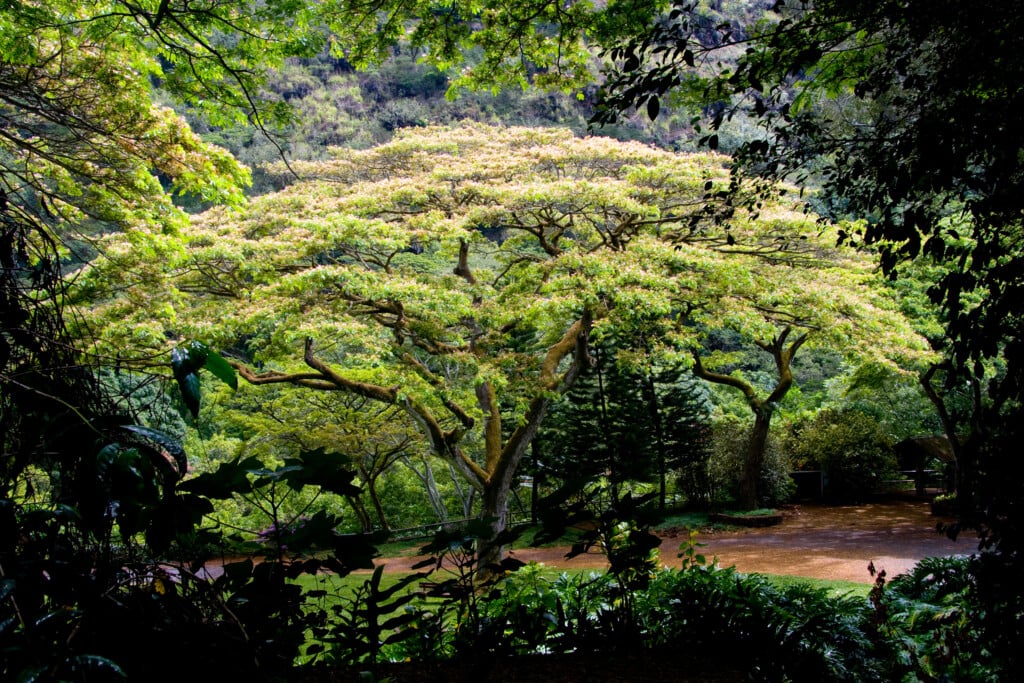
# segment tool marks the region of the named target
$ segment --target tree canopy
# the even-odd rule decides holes
[[[339,151],[337,161],[298,165],[307,178],[278,193],[257,198],[244,210],[214,209],[196,218],[182,233],[182,250],[155,257],[115,234],[105,243],[103,260],[83,277],[80,295],[95,300],[94,319],[102,322],[102,345],[125,360],[157,354],[183,339],[200,339],[233,353],[239,374],[253,384],[288,384],[314,390],[344,391],[404,408],[421,426],[434,453],[451,463],[483,496],[484,514],[504,517],[504,501],[517,466],[554,397],[567,390],[590,360],[588,338],[657,321],[651,352],[690,356],[708,329],[729,327],[755,339],[771,339],[783,326],[814,330],[813,339],[892,364],[923,359],[926,347],[901,318],[866,258],[834,246],[834,234],[821,234],[814,221],[778,202],[763,208],[758,222],[739,216],[727,232],[700,219],[707,194],[728,181],[723,158],[713,155],[676,155],[640,145],[597,138],[578,139],[563,130],[505,129],[465,124],[458,128],[405,130],[390,143],[365,151]]]

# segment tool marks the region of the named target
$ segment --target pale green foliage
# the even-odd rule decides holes
[[[711,190],[728,181],[724,157],[708,154],[679,155],[602,138],[575,138],[568,130],[462,127],[403,130],[392,142],[366,151],[338,151],[336,160],[295,164],[303,180],[278,193],[257,198],[244,210],[214,209],[196,218],[183,235],[182,254],[144,267],[151,276],[126,283],[119,273],[140,271],[139,253],[124,239],[112,239],[105,247],[105,259],[83,276],[105,344],[150,355],[178,338],[201,339],[220,348],[234,347],[274,372],[250,373],[251,382],[286,382],[310,388],[349,391],[404,407],[426,429],[433,451],[452,462],[480,490],[515,467],[551,397],[571,385],[587,335],[604,335],[643,324],[651,353],[688,358],[708,330],[728,327],[751,339],[768,338],[786,325],[813,329],[812,339],[847,354],[868,356],[892,366],[925,358],[925,344],[900,317],[865,256],[834,248],[834,236],[783,202],[763,208],[756,223],[739,214],[726,233],[696,217]],[[500,427],[479,438],[481,423]],[[341,375],[332,376],[316,362],[327,363]]]
[[[95,219],[152,230],[181,225],[184,215],[173,206],[156,174],[170,180],[172,191],[194,193],[206,200],[238,202],[249,175],[224,150],[203,143],[175,113],[151,104],[146,76],[157,73],[156,61],[141,45],[114,38],[100,31],[78,29],[66,22],[88,18],[84,11],[74,11],[60,3],[48,3],[32,12],[0,14],[0,87],[6,94],[0,109],[0,187],[26,220],[79,224]]]
[[[685,214],[702,200],[704,180],[724,178],[721,160],[711,155],[681,156],[598,138],[578,140],[563,131],[467,127],[403,132],[394,142],[365,152],[340,152],[335,162],[297,164],[296,169],[309,180],[257,201],[249,211],[214,210],[197,221],[186,239],[190,253],[175,276],[178,291],[198,290],[207,296],[190,298],[188,321],[175,318],[173,289],[153,290],[166,304],[148,324],[133,328],[135,336],[163,340],[165,330],[229,345],[238,335],[270,324],[276,329],[263,339],[268,357],[307,336],[346,339],[346,354],[361,353],[362,364],[374,366],[390,351],[378,335],[382,329],[355,315],[353,298],[398,301],[439,331],[452,349],[465,345],[469,331],[457,327],[470,314],[487,330],[517,321],[545,328],[545,321],[564,320],[587,305],[669,316],[682,304],[702,305],[688,316],[689,323],[732,327],[759,339],[773,332],[777,320],[821,329],[819,334],[868,356],[912,355],[922,347],[900,322],[882,291],[871,290],[872,272],[868,260],[831,248],[829,234],[819,237],[812,221],[781,207],[755,224],[739,221],[732,227],[737,243],[729,247],[720,236],[682,233]],[[450,274],[460,239],[472,243],[476,285]],[[136,256],[123,241],[107,248],[111,261]],[[506,239],[500,245],[483,237],[481,229],[502,231]],[[693,346],[694,331],[687,327],[672,334]],[[781,249],[811,241],[815,246],[792,254]],[[608,317],[597,325],[624,324]],[[114,305],[137,307],[134,298]]]

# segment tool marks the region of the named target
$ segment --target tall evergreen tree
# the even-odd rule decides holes
[[[620,486],[629,481],[658,483],[661,506],[666,504],[667,482],[672,471],[677,473],[689,499],[706,496],[706,469],[708,450],[705,425],[708,418],[707,397],[685,367],[678,366],[639,368],[620,362],[617,342],[598,346],[594,352],[595,364],[555,408],[542,435],[543,453],[539,475],[562,482],[589,482],[603,476],[607,478],[614,494],[618,495]]]

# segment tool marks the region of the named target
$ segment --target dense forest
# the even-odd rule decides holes
[[[404,675],[385,662],[446,662],[473,667],[480,658],[602,654],[622,662],[693,648],[693,666],[733,680],[997,680],[1018,663],[1024,595],[1020,587],[1022,472],[1016,453],[1022,395],[1019,197],[1022,11],[1002,4],[806,2],[413,3],[103,1],[29,3],[0,8],[0,380],[0,516],[0,671],[11,680],[161,679],[228,672],[259,679]],[[931,470],[957,520],[941,532],[978,540],[972,558],[932,558],[892,582],[881,575],[867,599],[774,584],[708,563],[692,538],[666,570],[651,528],[671,512],[773,508],[798,496],[794,473],[816,473],[818,500],[860,502],[904,479]],[[604,552],[610,569],[599,577],[549,577],[507,555],[526,536]],[[371,565],[381,543],[436,533],[420,571],[389,580]],[[913,443],[943,444],[913,456]]]

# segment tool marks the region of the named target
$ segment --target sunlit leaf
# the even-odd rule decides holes
[[[207,356],[204,367],[222,381],[233,389],[237,389],[237,376],[233,367],[218,353],[210,351]]]

